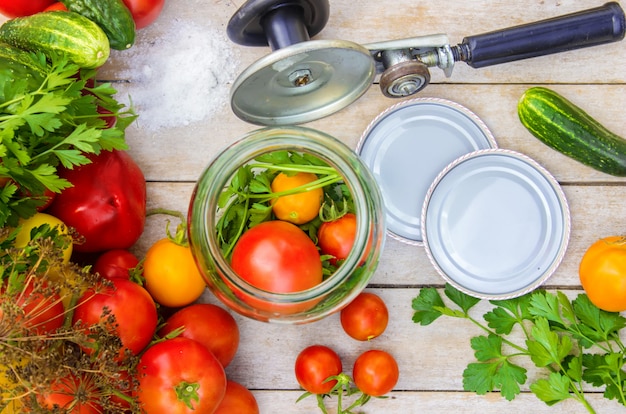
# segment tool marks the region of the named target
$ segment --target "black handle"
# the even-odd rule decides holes
[[[624,38],[626,25],[624,12],[618,3],[610,2],[602,6],[595,8],[537,22],[464,38],[462,44],[458,45],[459,59],[465,62],[472,67],[477,68],[534,57],[618,41]]]

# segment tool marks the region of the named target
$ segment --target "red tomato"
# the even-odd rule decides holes
[[[356,360],[353,367],[353,379],[355,384],[360,391],[368,395],[376,397],[385,395],[395,387],[399,377],[399,369],[396,361],[393,356],[386,352],[381,350],[369,350],[360,355]]]
[[[296,360],[295,365],[295,373],[297,381],[303,389],[313,394],[328,394],[337,382],[336,380],[326,381],[329,377],[339,375],[343,369],[341,360],[337,353],[329,347],[321,345],[312,345],[301,351]]]
[[[157,19],[161,12],[165,2],[165,0],[123,0],[125,4],[129,9],[135,22],[136,29],[141,29],[153,23]]]
[[[74,185],[65,189],[55,197],[47,212],[63,221],[68,227],[72,227],[85,239],[73,247],[76,252],[87,253],[101,252],[118,248],[129,248],[134,245],[142,234],[145,226],[146,204],[146,182],[142,170],[127,151],[113,150],[87,155],[91,162],[73,169],[61,168],[58,175]]]
[[[44,335],[55,331],[62,326],[64,319],[64,307],[61,298],[57,293],[46,296],[37,289],[37,292],[33,293],[35,283],[42,283],[43,289],[46,290],[46,282],[37,281],[30,281],[23,289],[9,296],[11,301],[15,300],[16,304],[21,307],[24,313],[19,322],[23,327],[37,335]],[[2,320],[3,310],[0,306],[0,320]]]
[[[77,324],[79,320],[88,327],[96,324],[101,321],[106,307],[115,317],[116,325],[116,333],[120,337],[123,347],[131,351],[134,356],[140,353],[150,342],[155,332],[157,325],[157,316],[156,305],[147,291],[139,285],[126,279],[116,278],[111,280],[112,286],[100,287],[90,287],[79,300],[73,316],[73,323]],[[120,352],[120,359],[124,354],[124,348]],[[89,353],[90,348],[84,350]]]
[[[347,258],[353,246],[356,235],[357,225],[356,216],[352,213],[348,213],[335,220],[325,222],[319,227],[317,235],[318,239],[318,245],[322,254],[335,256],[329,261],[333,264],[336,264],[337,260],[343,260]]]
[[[157,343],[147,349],[140,359],[137,370],[138,380],[137,395],[139,404],[146,414],[158,414],[165,413],[172,414],[213,413],[224,398],[227,379],[222,366],[212,353],[204,346],[198,342],[190,339],[177,337]]]
[[[57,10],[66,11],[68,10],[66,6],[62,3],[60,2],[56,2],[45,8],[44,11],[52,11]]]
[[[31,15],[42,11],[57,0],[0,0],[0,13],[7,17],[12,18]]]
[[[214,414],[259,414],[259,408],[255,397],[247,388],[240,384],[231,380],[228,380],[224,397]]]
[[[216,305],[203,303],[189,305],[179,310],[169,317],[164,325],[159,331],[159,336],[163,337],[176,329],[184,327],[184,331],[179,336],[195,340],[206,346],[211,351],[225,368],[231,362],[237,351],[239,344],[239,328],[234,318],[224,309]]]
[[[322,282],[322,265],[319,254],[315,245],[305,232],[295,225],[287,222],[275,220],[264,222],[253,227],[244,233],[237,242],[233,250],[231,265],[234,271],[242,278],[255,287],[274,293],[287,293],[305,290],[313,287]]]
[[[387,326],[389,317],[387,308],[383,300],[375,294],[368,292],[361,292],[354,300],[341,310],[340,315],[341,324],[345,332],[351,337],[357,340],[364,341],[372,339],[383,333]]]
[[[101,276],[107,279],[120,278],[129,279],[131,270],[138,266],[139,260],[134,254],[127,250],[123,249],[114,249],[106,252],[99,256],[92,268],[93,272],[97,273]]]
[[[51,410],[57,406],[69,414],[98,414],[103,412],[99,402],[100,391],[96,385],[94,379],[87,374],[76,376],[68,374],[68,376],[56,379],[51,385],[50,389],[46,392],[37,395],[37,399],[42,408]]]

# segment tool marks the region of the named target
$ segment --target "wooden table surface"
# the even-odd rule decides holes
[[[481,332],[464,321],[440,319],[427,328],[412,323],[411,301],[423,286],[443,287],[443,281],[428,261],[423,247],[407,245],[388,237],[378,268],[367,289],[380,294],[389,306],[390,323],[384,335],[364,344],[351,339],[342,331],[337,314],[315,323],[297,326],[267,324],[236,316],[242,334],[239,351],[227,371],[228,377],[247,386],[256,396],[262,413],[317,413],[314,398],[295,403],[301,393],[292,370],[298,351],[317,342],[333,347],[341,356],[348,371],[357,355],[370,348],[384,349],[396,356],[400,369],[400,380],[388,399],[374,400],[362,409],[367,413],[430,413],[453,412],[490,414],[503,412],[552,413],[583,413],[585,408],[571,400],[549,408],[525,388],[517,398],[509,403],[496,393],[482,397],[462,390],[462,372],[474,358],[468,340]],[[226,145],[258,127],[242,121],[233,114],[228,103],[228,88],[238,73],[271,51],[266,47],[255,48],[235,45],[226,38],[226,23],[244,1],[168,0],[158,22],[140,31],[134,51],[115,52],[99,75],[132,94],[144,88],[162,88],[165,94],[161,102],[139,97],[135,103],[141,119],[126,131],[131,153],[143,170],[148,181],[148,207],[162,207],[186,211],[195,181],[210,160]],[[451,99],[467,107],[481,117],[493,133],[500,147],[525,153],[549,170],[562,185],[571,209],[572,231],[567,253],[557,272],[546,282],[546,287],[573,293],[580,291],[577,269],[584,250],[599,237],[626,233],[622,210],[626,195],[626,181],[588,168],[544,146],[524,129],[516,115],[516,102],[528,87],[546,84],[580,106],[615,133],[626,137],[626,124],[623,113],[626,103],[626,46],[623,42],[479,69],[458,62],[451,77],[446,78],[440,69],[431,69],[432,83],[417,96]],[[470,1],[396,0],[392,2],[369,0],[332,0],[329,20],[317,39],[346,39],[360,44],[446,32],[453,46],[467,36],[602,5],[602,0],[477,0]],[[375,84],[357,102],[333,115],[306,125],[333,135],[353,148],[372,118],[398,101],[383,96]],[[195,88],[203,87],[202,64],[217,74],[214,94],[202,101],[207,114],[190,118],[191,112],[168,124],[146,106],[193,103]],[[180,77],[175,85],[143,84],[132,76],[164,68],[163,61],[182,61],[175,68]],[[152,242],[164,235],[164,220],[149,217],[146,230],[134,250],[141,256]],[[619,412],[625,408],[595,392],[590,399],[598,413]],[[205,57],[182,59],[166,56],[173,51],[192,54],[200,52]],[[184,28],[201,28],[204,36],[184,36]],[[173,79],[171,74],[155,74],[163,83]],[[207,291],[202,300],[215,302],[215,298]],[[210,45],[193,43],[199,39],[209,39]],[[529,375],[533,379],[539,374],[532,370]]]

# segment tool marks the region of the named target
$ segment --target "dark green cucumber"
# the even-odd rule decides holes
[[[106,34],[109,40],[111,48],[118,50],[124,50],[130,48],[134,43],[136,34],[134,21],[131,12],[122,0],[61,0],[68,10],[78,13],[88,18],[98,24]]]
[[[40,51],[47,56],[53,54],[64,55],[72,62],[83,68],[97,68],[106,62],[110,53],[110,47],[108,39],[103,30],[93,21],[77,13],[69,11],[49,11],[28,16],[15,18],[7,21],[0,27],[0,40],[19,48],[29,51]]]
[[[626,176],[626,140],[610,131],[582,109],[554,91],[543,87],[534,87],[529,89],[523,94],[518,103],[518,116],[522,123],[532,134],[546,145],[577,161],[604,173],[616,176]]]

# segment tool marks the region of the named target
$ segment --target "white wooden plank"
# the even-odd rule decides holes
[[[531,394],[523,393],[510,402],[496,394],[483,396],[478,396],[470,393],[450,392],[406,392],[392,392],[387,399],[373,399],[357,412],[365,414],[384,413],[419,414],[438,414],[452,412],[467,414],[493,414],[512,413],[555,414],[561,413],[570,414],[588,414],[581,404],[571,399],[553,406],[548,406]],[[260,390],[252,390],[259,404],[261,413],[268,413],[280,411],[292,414],[309,414],[319,412],[314,399],[306,399],[296,404],[295,402],[300,395],[298,391],[281,392]],[[597,413],[617,413],[622,411],[623,407],[612,401],[604,399],[601,394],[591,394],[588,399]],[[335,406],[329,404],[329,413],[336,414]]]
[[[626,232],[626,225],[615,216],[615,211],[619,211],[626,196],[626,186],[582,186],[568,185],[563,187],[571,209],[572,230],[567,253],[561,265],[547,284],[551,286],[579,286],[578,275],[578,265],[586,249],[597,239]],[[441,284],[442,280],[429,262],[423,247],[407,245],[387,236],[385,247],[377,270],[371,281],[374,285],[424,285]],[[170,208],[186,214],[194,183],[149,183],[148,188],[149,209],[156,208]],[[148,217],[146,230],[135,247],[138,254],[143,254],[152,242],[165,235],[165,216]]]

